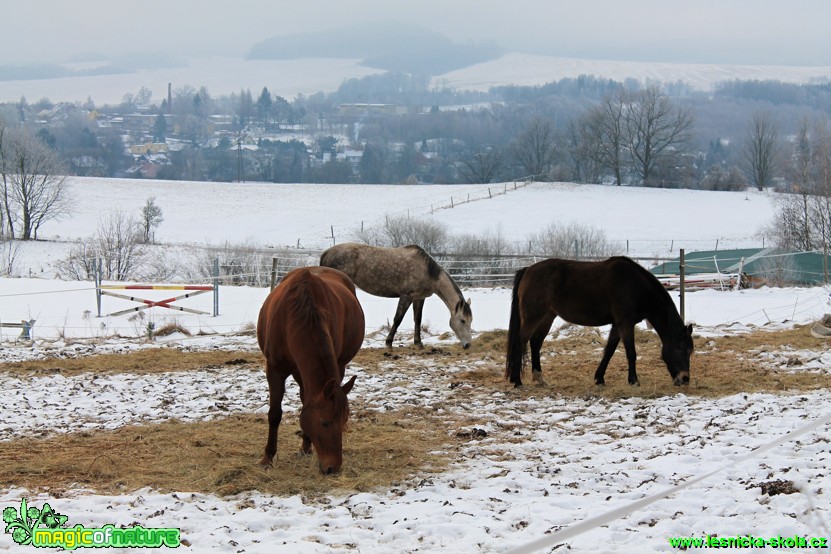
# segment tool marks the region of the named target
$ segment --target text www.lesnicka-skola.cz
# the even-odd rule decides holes
[[[766,538],[749,535],[729,537],[723,537],[707,535],[703,537],[669,537],[669,542],[672,547],[681,549],[694,548],[763,548],[767,547],[774,548],[825,548],[829,546],[828,539],[824,537],[809,537],[799,536],[785,537],[779,536]]]

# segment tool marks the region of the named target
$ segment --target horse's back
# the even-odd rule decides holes
[[[365,331],[365,322],[363,310],[357,298],[354,284],[348,276],[339,270],[326,267],[305,267],[290,271],[267,297],[259,313],[257,332],[258,343],[266,358],[275,357],[291,358],[289,339],[295,336],[307,336],[319,326],[327,326],[337,354],[346,354],[350,360],[361,347]]]
[[[666,292],[649,272],[630,258],[618,256],[599,261],[588,262],[553,258],[541,261],[528,267],[522,276],[519,294],[529,303],[540,303],[567,321],[582,325],[606,325],[625,315],[627,319],[639,320],[645,317],[652,304],[665,302]]]
[[[599,294],[619,294],[621,287],[638,289],[651,287],[657,280],[654,276],[632,259],[622,256],[617,256],[599,261],[581,261],[553,258],[540,261],[527,268],[525,274],[530,275],[535,279],[548,282],[556,288],[586,287]]]
[[[426,297],[433,293],[433,284],[441,272],[441,267],[421,248],[414,245],[392,248],[379,247],[358,243],[344,243],[328,248],[321,256],[320,265],[337,269],[347,274],[357,287],[372,295],[391,298],[407,295],[414,297]]]

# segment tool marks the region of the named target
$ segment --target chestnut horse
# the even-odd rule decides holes
[[[472,313],[469,300],[466,301],[461,291],[449,274],[421,247],[414,245],[395,248],[387,248],[358,243],[344,243],[333,246],[322,253],[319,265],[335,268],[349,275],[357,287],[372,295],[399,299],[393,323],[386,339],[386,346],[391,347],[398,328],[409,307],[413,305],[414,327],[414,344],[421,348],[421,325],[424,300],[435,293],[447,307],[451,315],[449,324],[464,348],[469,348],[471,341]]]
[[[351,361],[362,345],[365,332],[364,314],[355,294],[355,287],[347,275],[329,268],[310,267],[291,270],[267,297],[260,311],[257,328],[257,339],[266,361],[266,375],[269,387],[268,437],[264,455],[259,463],[269,467],[277,451],[277,431],[282,418],[281,402],[285,391],[285,381],[290,374],[299,385],[302,407],[299,420],[302,433],[301,453],[310,454],[312,445],[317,454],[320,471],[325,474],[337,473],[342,465],[342,436],[349,414],[347,396],[354,384],[355,376],[342,386],[346,363]]]
[[[540,356],[541,346],[557,316],[571,323],[586,326],[611,325],[603,356],[595,374],[595,383],[603,386],[606,368],[619,342],[623,340],[628,364],[628,383],[638,385],[634,331],[635,324],[645,319],[652,325],[662,342],[662,356],[675,385],[689,384],[690,356],[693,350],[692,325],[685,326],[669,294],[655,276],[630,258],[613,257],[603,261],[585,262],[557,259],[547,259],[520,270],[515,275],[507,343],[506,378],[519,387],[526,345],[530,341],[533,380],[542,383]]]

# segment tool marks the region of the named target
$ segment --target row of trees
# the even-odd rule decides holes
[[[123,176],[132,163],[115,128],[97,127],[91,114],[124,114],[150,106],[159,111],[150,136],[133,136],[132,142],[177,140],[188,147],[170,154],[169,165],[162,168],[159,178],[228,181],[240,179],[282,182],[408,182],[414,179],[439,183],[484,182],[517,179],[531,175],[547,179],[679,187],[738,188],[750,183],[763,188],[785,177],[785,156],[764,156],[795,133],[799,120],[805,117],[817,122],[825,113],[827,94],[823,85],[727,84],[713,93],[696,92],[679,83],[644,86],[633,80],[618,82],[590,77],[563,80],[540,87],[502,87],[486,93],[457,93],[430,87],[427,80],[393,74],[348,80],[336,93],[299,96],[290,102],[264,89],[256,96],[246,89],[226,97],[213,98],[205,88],[177,87],[169,107],[166,98],[157,104],[147,88],[126,96],[120,106],[96,106],[91,99],[53,121],[49,127],[39,127],[35,113],[54,107],[46,100],[0,105],[0,118],[30,127],[41,139],[64,156],[72,173],[105,176]],[[407,108],[407,114],[343,113],[341,102],[364,103],[384,102]],[[324,156],[340,153],[346,144],[363,152],[359,163],[336,157],[324,164]],[[232,117],[235,131],[217,137],[213,119],[216,114]],[[233,151],[242,136],[257,138],[260,151]],[[468,102],[475,108],[440,109],[438,105]],[[748,158],[751,143],[757,140],[762,149],[753,160]],[[309,138],[279,138],[285,131],[304,133]],[[436,101],[428,114],[415,107]],[[771,124],[755,127],[766,114]],[[767,100],[764,93],[769,89],[775,93]]]
[[[590,77],[567,79],[541,87],[504,87],[485,93],[452,94],[442,89],[429,89],[429,81],[412,77],[384,75],[350,80],[335,93],[300,96],[290,102],[263,89],[256,97],[246,90],[228,97],[213,98],[206,89],[186,86],[175,89],[172,105],[154,103],[147,88],[126,96],[119,107],[96,107],[90,98],[81,106],[98,114],[122,112],[155,106],[159,111],[150,137],[135,136],[132,142],[176,140],[188,146],[169,154],[169,163],[156,174],[159,178],[228,181],[241,179],[280,182],[488,182],[532,177],[547,179],[679,187],[740,188],[749,183],[764,188],[787,177],[786,139],[794,134],[800,118],[817,121],[824,116],[825,89],[820,85],[728,85],[708,95],[678,84],[644,86],[633,80],[618,82]],[[97,126],[88,113],[70,111],[48,127],[39,127],[34,113],[50,106],[44,99],[30,106],[23,100],[16,105],[0,105],[0,116],[8,122],[18,120],[69,161],[70,173],[123,177],[130,162],[117,131]],[[400,108],[408,102],[481,102],[471,109],[408,110],[403,116],[375,112],[345,114],[339,107],[342,101],[369,103],[385,100]],[[215,135],[213,115],[232,115],[236,132]],[[336,157],[347,144],[362,153],[359,162]],[[233,149],[243,136],[256,138],[259,150]],[[309,138],[281,140],[281,132],[302,132]],[[763,99],[768,86],[775,92],[770,101]],[[783,104],[788,100],[805,104]]]
[[[800,251],[820,250],[828,252],[831,241],[831,127],[826,120],[813,124],[806,120],[802,124],[788,152],[788,179],[793,183],[791,193],[777,197],[778,204],[775,218],[767,230],[779,247]],[[774,155],[778,152],[773,148]]]

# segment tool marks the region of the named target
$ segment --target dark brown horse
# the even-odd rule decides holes
[[[506,377],[517,386],[521,385],[521,373],[526,346],[530,340],[533,380],[542,383],[540,356],[541,346],[557,316],[571,323],[586,326],[611,325],[603,356],[595,374],[595,383],[605,385],[604,374],[620,340],[624,343],[628,366],[628,383],[638,385],[634,331],[635,324],[645,319],[652,325],[662,341],[662,356],[675,385],[689,384],[690,358],[693,350],[692,325],[685,326],[669,294],[655,276],[631,259],[624,257],[613,257],[600,262],[584,262],[556,259],[545,260],[518,271],[514,280],[506,359]]]
[[[355,376],[342,386],[346,365],[361,348],[365,332],[364,314],[355,294],[355,287],[346,274],[328,268],[312,267],[296,269],[288,273],[266,299],[260,311],[257,328],[258,343],[265,357],[270,398],[268,438],[260,465],[270,466],[277,451],[277,431],[282,418],[281,402],[285,391],[285,381],[290,374],[299,385],[302,407],[299,418],[302,435],[301,453],[310,454],[312,445],[317,454],[320,471],[325,474],[337,473],[342,465],[342,436],[349,414],[347,396],[354,384]]]
[[[397,248],[385,248],[357,243],[345,243],[331,247],[321,255],[320,265],[335,268],[349,275],[357,287],[372,295],[399,299],[392,326],[386,340],[386,345],[391,346],[398,328],[409,307],[413,305],[414,325],[414,344],[421,346],[421,323],[424,300],[435,293],[446,305],[451,315],[449,325],[466,350],[471,344],[472,311],[457,285],[446,271],[420,247],[414,245]]]

